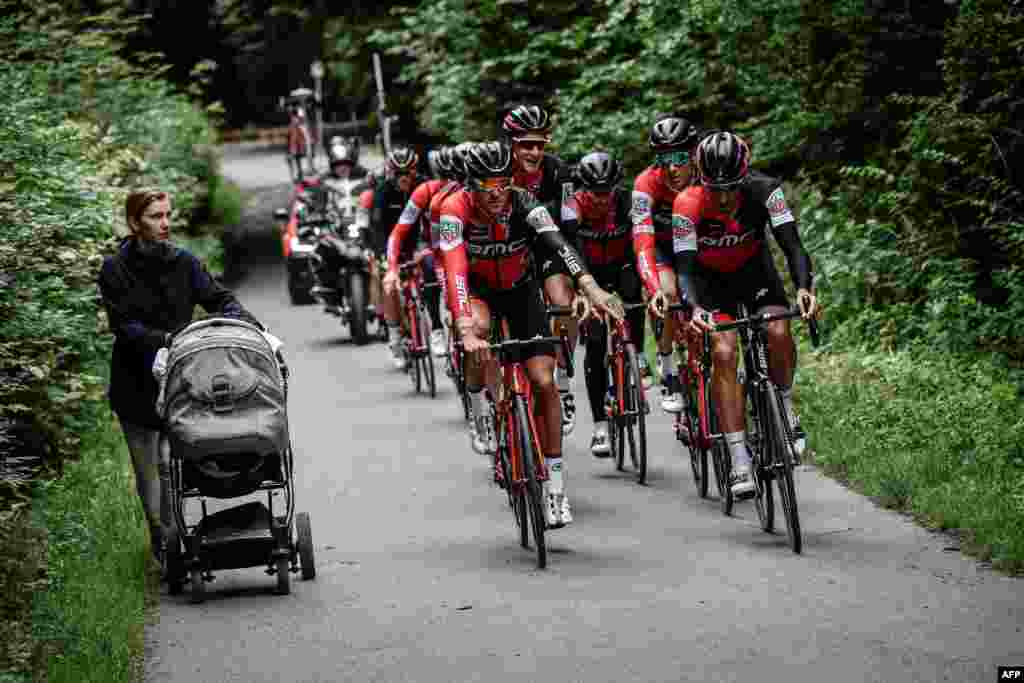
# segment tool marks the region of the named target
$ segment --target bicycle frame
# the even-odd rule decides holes
[[[425,286],[421,264],[418,259],[399,265],[399,270],[401,281],[400,295],[405,315],[405,323],[410,339],[410,350],[416,354],[424,352],[426,348],[426,342],[422,339],[418,318],[422,300],[421,289]]]

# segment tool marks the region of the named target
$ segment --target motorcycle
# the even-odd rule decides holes
[[[374,258],[368,239],[368,227],[362,224],[357,205],[358,190],[364,185],[361,181],[349,179],[327,179],[299,194],[299,201],[307,205],[314,213],[325,217],[325,225],[317,226],[313,274],[316,281],[310,291],[313,297],[324,305],[326,312],[341,318],[342,324],[348,326],[353,340],[359,346],[369,341],[368,328],[372,322],[384,327],[369,299],[370,268]]]

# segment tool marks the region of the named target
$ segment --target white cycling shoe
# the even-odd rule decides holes
[[[749,464],[736,466],[734,463],[730,477],[730,481],[731,493],[735,499],[740,500],[751,498],[755,496],[755,487],[752,470]]]
[[[430,335],[430,349],[434,356],[439,358],[447,355],[447,342],[444,330],[439,328],[432,331]]]
[[[560,491],[552,491],[548,482],[544,482],[543,489],[543,501],[542,503],[546,525],[550,529],[560,528],[572,523],[573,518],[568,498],[564,490]]]

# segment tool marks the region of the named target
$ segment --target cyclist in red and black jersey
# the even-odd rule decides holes
[[[663,114],[657,118],[650,131],[649,144],[655,155],[655,163],[643,171],[634,181],[632,220],[637,267],[652,305],[660,308],[666,301],[676,302],[678,298],[672,261],[672,205],[677,194],[691,184],[691,154],[700,138],[697,128],[683,117],[673,114]],[[682,408],[682,398],[675,366],[671,359],[674,329],[671,319],[666,319],[662,335],[657,341],[659,379],[662,383],[662,408],[668,412],[679,412]]]
[[[745,141],[730,133],[724,132],[708,135],[699,145],[696,156],[700,184],[689,188],[676,197],[673,210],[673,250],[680,291],[695,306],[691,324],[695,332],[715,329],[709,310],[734,317],[741,301],[750,312],[779,312],[789,307],[786,293],[765,241],[768,226],[785,255],[797,293],[797,300],[805,319],[815,315],[817,308],[810,259],[800,240],[797,225],[778,180],[749,169],[750,153]],[[740,498],[754,495],[750,455],[746,444],[743,390],[737,382],[737,336],[735,332],[713,334],[713,395],[733,461],[731,484],[733,494]],[[788,321],[777,321],[768,326],[769,367],[773,379],[782,390],[788,416],[800,443],[804,438],[792,406],[791,391],[797,354]]]
[[[550,141],[552,125],[548,112],[539,105],[522,105],[511,110],[503,119],[502,131],[512,149],[514,164],[513,184],[526,190],[554,216],[559,216],[562,204],[573,190],[569,166],[556,156],[544,151]],[[573,298],[572,281],[561,260],[541,243],[535,257],[546,298],[553,305],[568,306]],[[574,430],[576,415],[575,403],[568,376],[564,370],[565,364],[573,360],[562,358],[559,353],[557,380],[562,407],[562,428],[565,435]],[[573,318],[562,320],[569,341],[570,353],[574,352],[578,333],[578,324]]]
[[[632,245],[631,194],[618,187],[623,173],[621,164],[606,152],[592,152],[582,158],[576,168],[575,183],[579,188],[563,205],[561,226],[566,237],[577,244],[588,269],[604,289],[617,292],[626,303],[642,302],[642,285],[635,269]],[[602,321],[594,319],[586,336],[585,378],[594,424],[591,451],[596,457],[610,457],[610,448],[605,402],[608,387],[607,350],[607,336]],[[632,337],[642,344],[645,318],[643,309],[636,309],[626,314]]]
[[[387,245],[393,228],[399,221],[413,191],[423,180],[418,173],[419,156],[413,149],[406,147],[395,147],[389,154],[386,161],[387,177],[374,187],[374,201],[371,213],[371,244],[378,261],[379,267],[371,267],[371,276],[375,278],[387,263]],[[390,294],[384,294],[381,302],[388,329],[390,351],[395,368],[404,369],[406,361],[401,351],[400,317],[401,312],[397,293],[396,289]]]
[[[484,362],[488,365],[488,377],[495,377],[495,368],[486,356],[492,311],[507,319],[512,337],[522,339],[551,334],[532,264],[531,251],[540,242],[565,262],[566,269],[592,305],[621,319],[622,307],[617,298],[602,289],[561,234],[547,210],[524,191],[512,188],[512,151],[503,143],[491,142],[474,145],[466,155],[467,188],[452,195],[442,205],[439,232],[448,283],[449,303],[467,355],[466,380],[480,433],[486,435],[487,447],[493,450],[493,429],[483,395]],[[549,345],[538,344],[524,349],[522,356],[534,390],[535,406],[541,448],[547,460],[550,476],[545,485],[545,519],[550,526],[561,526],[572,521],[571,509],[564,489],[559,398],[553,376],[555,350]]]
[[[393,296],[397,290],[399,281],[399,263],[413,251],[418,243],[423,242],[433,246],[431,238],[429,208],[431,201],[443,187],[451,182],[451,178],[441,174],[442,168],[450,168],[445,162],[450,159],[450,151],[447,147],[428,152],[428,160],[432,169],[439,177],[422,183],[413,191],[389,237],[387,245],[388,270],[383,280],[384,296]],[[440,290],[431,289],[424,293],[432,325],[430,344],[433,355],[440,357],[447,352],[443,326],[440,317]],[[436,260],[432,257],[424,263],[426,282],[437,282]],[[444,155],[445,160],[439,160]]]

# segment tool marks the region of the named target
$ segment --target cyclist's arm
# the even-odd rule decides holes
[[[574,284],[578,284],[580,279],[588,274],[583,260],[558,229],[546,208],[541,205],[536,205],[526,214],[526,222],[533,230],[541,244],[558,254],[566,266],[568,273],[573,280]]]
[[[451,214],[442,214],[439,225],[440,249],[447,282],[447,291],[448,305],[454,319],[467,318],[472,317],[468,293],[468,278],[469,266],[466,245],[463,238],[463,223],[459,217]]]
[[[404,244],[418,222],[422,209],[416,202],[415,193],[407,202],[397,224],[392,229],[387,242],[387,257],[389,270],[397,271],[399,258]]]
[[[773,233],[777,242],[784,253],[788,264],[792,280],[796,288],[811,290],[812,280],[812,264],[808,253],[804,247],[798,233],[796,222],[791,222],[774,229]]]
[[[655,245],[655,231],[651,211],[652,197],[646,192],[634,189],[632,196],[632,206],[631,217],[633,225],[633,243],[637,264],[637,270],[649,295],[652,295],[660,289],[656,268]]]
[[[700,218],[700,194],[685,191],[678,194],[673,203],[672,225],[673,229],[673,262],[678,281],[680,300],[696,303],[696,296],[693,280],[693,273],[698,251],[696,225]]]
[[[801,241],[794,216],[786,203],[782,187],[775,188],[768,199],[766,205],[769,215],[769,220],[776,240],[785,255],[793,283],[799,289],[811,290],[812,280],[812,266],[810,258]]]

